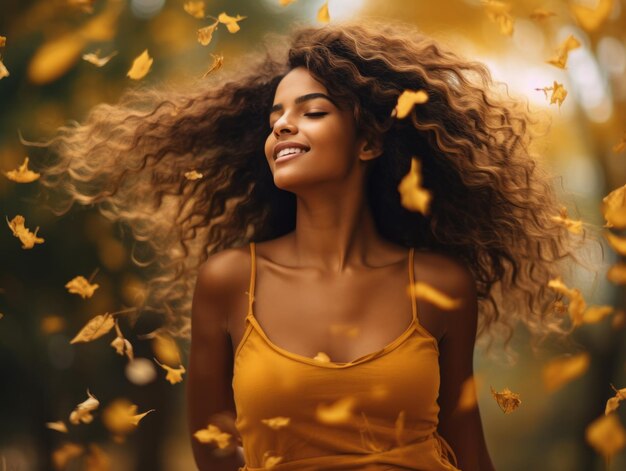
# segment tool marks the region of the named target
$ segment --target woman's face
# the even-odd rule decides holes
[[[268,116],[270,131],[265,144],[265,154],[277,187],[288,190],[315,184],[344,180],[358,162],[358,144],[354,120],[351,110],[339,109],[328,94],[326,87],[312,77],[305,67],[297,67],[289,72],[280,82],[276,91],[272,108]],[[276,160],[275,146],[289,141],[304,147],[306,151],[283,160]]]

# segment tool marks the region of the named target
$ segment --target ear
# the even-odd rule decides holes
[[[359,150],[359,159],[365,161],[373,160],[381,155],[383,152],[382,142],[378,139],[365,139],[360,143]]]

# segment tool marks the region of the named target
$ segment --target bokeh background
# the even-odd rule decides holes
[[[142,270],[131,262],[128,230],[112,225],[93,208],[78,207],[60,217],[44,209],[37,199],[37,183],[16,183],[1,175],[0,200],[3,218],[23,214],[31,231],[37,227],[45,242],[25,251],[6,225],[0,233],[0,470],[53,470],[53,452],[69,442],[86,447],[97,443],[100,454],[92,450],[67,462],[68,470],[195,470],[185,421],[184,382],[172,385],[165,380],[165,372],[154,361],[155,341],[140,337],[154,329],[149,318],[119,324],[141,362],[133,365],[109,347],[113,334],[89,343],[70,345],[69,341],[93,316],[134,306],[142,292]],[[606,280],[606,270],[620,258],[601,238],[604,221],[599,207],[603,197],[626,182],[626,152],[619,147],[626,131],[626,0],[529,0],[509,2],[514,31],[504,35],[480,0],[328,0],[330,21],[347,18],[390,18],[411,22],[467,57],[486,63],[496,79],[507,84],[510,93],[528,101],[531,107],[550,116],[551,130],[538,144],[542,161],[562,178],[556,182],[572,219],[583,219],[586,229],[598,235],[601,243],[587,258],[598,266],[598,273],[575,268],[570,283],[580,289],[588,304],[607,304],[624,311],[625,287]],[[9,75],[0,80],[0,171],[16,169],[27,155],[34,170],[42,152],[22,145],[18,133],[30,140],[44,140],[68,120],[82,120],[94,104],[115,102],[125,90],[139,85],[125,75],[136,57],[146,49],[155,62],[141,82],[174,84],[189,77],[201,78],[213,61],[212,53],[224,55],[224,69],[236,63],[241,54],[253,50],[266,32],[283,32],[291,21],[319,24],[317,14],[324,0],[297,0],[283,6],[279,0],[204,0],[206,15],[243,15],[240,32],[230,33],[221,24],[206,47],[197,42],[197,30],[214,22],[211,18],[196,18],[185,11],[183,0],[2,0],[0,7],[0,35],[8,38],[0,53]],[[536,355],[530,349],[526,330],[518,328],[511,344],[518,355],[515,365],[475,352],[475,371],[484,379],[478,395],[488,447],[497,471],[581,471],[626,469],[626,453],[623,449],[608,463],[585,441],[585,428],[603,413],[607,399],[615,394],[610,385],[626,388],[626,331],[614,315],[594,324],[581,326],[571,335],[580,350],[589,352],[591,361],[586,371],[557,390],[549,393],[542,382],[543,367],[552,356],[568,353],[559,346]],[[102,410],[122,397],[138,405],[138,413],[154,409],[123,441],[113,439],[101,420]],[[67,419],[76,405],[86,399],[87,388],[101,401],[92,424],[71,425],[68,435],[47,428],[44,423]],[[570,33],[581,41],[581,47],[570,52],[566,70],[545,63]],[[500,391],[506,387],[519,394],[523,403],[511,414],[502,413],[487,386]],[[80,274],[100,285],[90,299],[68,293],[64,284]],[[551,87],[556,80],[569,92],[561,106],[551,104],[540,88]],[[605,9],[595,28],[576,19],[573,10],[576,5],[589,8],[588,21]],[[102,57],[118,51],[102,68],[81,59],[82,54],[99,50]],[[530,17],[539,8],[554,13],[541,20]],[[626,424],[624,407],[617,412],[622,424]],[[184,365],[187,345],[179,342]]]

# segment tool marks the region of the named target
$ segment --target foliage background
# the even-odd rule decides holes
[[[70,346],[69,341],[92,316],[132,305],[135,293],[141,289],[141,271],[130,262],[130,241],[124,228],[110,225],[94,208],[76,208],[60,218],[43,209],[35,197],[37,183],[18,184],[1,177],[0,182],[1,214],[9,219],[21,213],[32,231],[38,225],[45,243],[24,251],[7,227],[0,232],[0,367],[0,470],[52,469],[50,453],[68,439],[81,444],[96,442],[109,454],[115,470],[169,470],[194,469],[185,421],[184,384],[169,385],[159,369],[156,380],[140,387],[127,379],[124,358],[116,355],[104,340]],[[626,130],[626,0],[614,0],[611,15],[595,33],[577,27],[565,0],[514,1],[515,31],[512,37],[502,35],[477,0],[401,1],[329,0],[331,19],[373,16],[410,21],[467,56],[484,61],[509,90],[552,115],[552,128],[541,144],[541,157],[561,178],[570,217],[582,219],[598,232],[603,223],[599,207],[602,196],[626,182],[626,154],[611,151]],[[86,41],[82,52],[119,53],[102,69],[79,59],[57,78],[40,84],[28,72],[36,54],[54,38],[71,33],[107,7],[107,0],[95,0],[93,14],[69,5],[69,0],[3,1],[0,7],[0,35],[8,37],[1,54],[10,75],[0,80],[0,169],[4,172],[18,167],[29,154],[33,170],[42,154],[20,144],[18,129],[26,139],[43,140],[68,120],[81,120],[94,104],[115,102],[125,88],[138,86],[125,76],[134,58],[147,48],[155,63],[143,81],[175,83],[187,76],[201,77],[212,62],[211,53],[224,54],[224,68],[236,62],[239,55],[255,47],[265,32],[281,32],[293,20],[315,23],[322,0],[299,0],[283,7],[278,0],[206,0],[206,13],[215,17],[221,12],[247,16],[237,34],[229,34],[222,25],[206,48],[196,41],[196,30],[211,23],[191,16],[183,10],[183,0],[118,0],[122,8],[108,39]],[[540,370],[547,359],[562,352],[556,348],[537,357],[529,350],[526,332],[519,328],[511,344],[520,355],[514,366],[475,353],[475,369],[496,391],[508,387],[522,396],[522,406],[505,417],[485,386],[478,393],[488,447],[497,470],[584,471],[605,469],[605,462],[585,443],[584,428],[604,411],[606,400],[614,394],[609,385],[626,387],[626,340],[623,329],[612,329],[610,319],[575,330],[572,338],[591,354],[591,366],[585,374],[550,395],[543,390]],[[140,411],[156,408],[122,444],[113,442],[97,417],[93,424],[72,427],[69,437],[45,428],[45,422],[65,420],[75,405],[84,400],[87,387],[101,400],[102,406],[122,396],[139,405]],[[592,255],[601,268],[597,278],[583,270],[575,273],[576,282],[589,304],[608,304],[624,309],[624,289],[605,280],[606,269],[619,258],[607,245],[603,252]],[[581,49],[571,52],[567,71],[544,63],[570,32],[584,41]],[[138,357],[153,358],[150,342],[136,337],[153,329],[147,317],[133,326],[121,324]],[[100,288],[86,301],[66,291],[64,284],[79,273],[87,277],[96,270]],[[569,94],[560,109],[548,103],[540,88],[552,85],[553,79],[563,83]],[[527,16],[541,6],[558,14],[538,24]],[[625,451],[612,461],[610,469],[626,469]],[[78,459],[67,469],[84,469]],[[593,6],[598,2],[579,0],[579,4]],[[620,410],[621,423],[626,424],[624,410]]]

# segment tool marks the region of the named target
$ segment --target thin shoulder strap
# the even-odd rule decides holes
[[[249,304],[248,311],[248,316],[253,316],[253,307],[254,297],[255,283],[256,271],[255,242],[250,242],[249,247],[250,245],[251,259],[251,268],[250,283],[248,293]]]
[[[409,280],[410,282],[409,291],[411,299],[413,321],[418,322],[417,313],[417,308],[414,290],[415,279],[414,274],[414,247],[410,247],[409,254]]]

